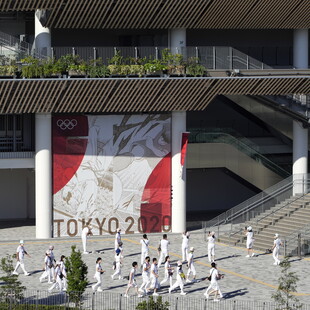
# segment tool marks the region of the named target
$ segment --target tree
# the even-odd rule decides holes
[[[156,301],[153,297],[154,296],[149,296],[148,300],[146,302],[145,300],[141,302],[136,306],[136,310],[169,310],[169,308],[170,304],[167,301],[163,303],[162,298],[163,297],[159,296]]]
[[[0,267],[1,273],[5,275],[0,276],[0,280],[4,282],[5,283],[0,286],[1,287],[0,292],[0,297],[3,302],[8,302],[8,303],[12,301],[12,299],[17,300],[19,300],[23,298],[23,292],[25,288],[18,279],[18,275],[13,275],[12,273],[14,269],[13,264],[13,259],[15,255],[10,256],[8,253],[5,258],[1,258]]]
[[[82,259],[81,251],[76,251],[76,246],[71,246],[71,252],[70,256],[66,258],[65,264],[66,268],[68,285],[67,292],[71,301],[75,303],[76,306],[80,306],[82,303],[82,296],[85,291],[86,287],[88,284],[87,276],[88,270],[87,266]]]
[[[278,280],[279,284],[278,287],[277,292],[272,295],[272,297],[279,306],[276,310],[293,310],[301,308],[301,305],[298,306],[299,300],[292,294],[297,291],[297,283],[299,279],[295,272],[290,271],[291,264],[288,257],[285,257],[283,261],[280,263],[281,271],[281,275]]]

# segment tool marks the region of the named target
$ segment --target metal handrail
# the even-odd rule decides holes
[[[207,143],[220,143],[227,142],[230,144],[235,146],[241,151],[256,161],[262,163],[263,165],[279,175],[283,177],[287,177],[290,175],[288,172],[260,153],[251,145],[247,144],[245,139],[240,140],[233,136],[227,133],[223,132],[198,132],[195,137],[197,139],[198,134],[202,134],[207,138],[202,140]],[[224,138],[224,141],[217,139],[219,138]],[[229,139],[225,139],[225,137],[228,138]]]
[[[222,213],[213,219],[203,223],[204,228],[219,226],[223,224],[232,224],[232,221],[240,216],[241,213],[244,214],[248,213],[254,209],[258,209],[269,201],[271,200],[275,200],[275,202],[279,202],[289,197],[290,191],[293,187],[293,183],[299,178],[299,180],[309,180],[309,174],[304,174],[300,175],[295,175],[293,181],[293,175],[281,181],[258,194],[254,196],[232,208]],[[281,196],[283,193],[287,196],[286,198]],[[282,199],[278,201],[279,197]]]

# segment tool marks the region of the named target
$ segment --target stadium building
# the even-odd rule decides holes
[[[1,56],[0,105],[0,194],[2,198],[0,221],[35,219],[37,239],[79,235],[84,225],[92,224],[96,235],[115,232],[118,226],[127,233],[144,232],[180,232],[186,230],[186,220],[207,220],[290,176],[306,175],[308,171],[308,139],[310,92],[309,50],[310,2],[306,0],[151,0],[79,0],[1,0],[0,5],[0,52]],[[303,192],[302,186],[294,188],[294,194]]]

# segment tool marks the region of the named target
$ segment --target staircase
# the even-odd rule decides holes
[[[272,247],[273,243],[274,234],[277,233],[283,238],[298,230],[300,230],[310,223],[310,194],[300,197],[291,197],[279,204],[275,205],[275,207],[238,226],[233,232],[222,235],[220,239],[222,243],[227,243],[237,245],[244,244],[247,242],[243,232],[245,226],[252,226],[254,231],[255,236],[254,249],[265,250]]]

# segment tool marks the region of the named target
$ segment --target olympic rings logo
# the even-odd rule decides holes
[[[63,130],[67,130],[65,129],[71,130],[75,127],[77,126],[77,120],[75,119],[70,120],[68,119],[62,120],[61,119],[57,120],[57,123],[56,123],[59,128]]]

